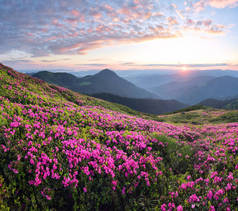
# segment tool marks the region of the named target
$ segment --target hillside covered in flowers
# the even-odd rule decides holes
[[[61,87],[56,86],[17,72],[0,64],[0,210],[129,210],[211,210],[237,210],[238,204],[238,123],[210,124],[200,126],[176,125],[155,121],[148,116],[136,113],[125,107],[119,108],[115,105],[76,93]]]

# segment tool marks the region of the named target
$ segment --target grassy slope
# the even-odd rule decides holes
[[[200,106],[194,106],[171,113],[164,115],[160,115],[158,116],[159,120],[172,123],[176,123],[185,124],[183,123],[190,124],[198,125],[209,124],[225,123],[234,122],[238,122],[238,110],[233,110],[233,111],[221,109],[215,109],[210,107]]]
[[[123,113],[128,114],[139,116],[150,119],[156,119],[156,115],[148,115],[141,112],[138,112],[127,107],[119,104],[113,103],[85,95],[74,92],[68,89],[51,84],[49,84],[43,81],[24,74],[19,73],[8,67],[0,65],[0,75],[2,79],[1,83],[0,96],[8,97],[12,101],[19,102],[25,104],[32,102],[33,104],[37,104],[41,101],[46,104],[50,102],[53,103],[59,103],[71,102],[77,105],[101,106],[107,109]],[[22,96],[15,95],[9,90],[4,86],[11,85],[15,90],[22,91],[21,95],[24,95],[24,92],[28,94],[26,99]],[[23,80],[27,81],[27,83],[22,83],[20,87],[16,82],[16,79]],[[10,71],[7,75],[6,70]],[[39,96],[41,100],[37,99]]]

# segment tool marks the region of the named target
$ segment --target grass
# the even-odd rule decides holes
[[[185,112],[193,111],[198,110],[202,110],[200,109],[205,110],[211,109],[211,108],[206,106],[200,105],[192,105],[194,106],[185,107],[187,108],[180,109],[176,111],[168,113],[169,114],[173,114]]]
[[[87,86],[91,84],[91,82],[83,82],[79,84],[81,85],[79,86]]]
[[[158,118],[166,122],[182,124],[186,124],[201,125],[211,123],[222,123],[237,122],[238,120],[238,110],[230,111],[229,110],[217,109],[210,108],[208,107],[201,109],[203,107],[197,106],[199,107],[194,107],[189,109],[185,109],[179,112],[175,112],[170,114],[163,115],[159,115]]]
[[[228,112],[222,115],[210,120],[211,122],[216,123],[225,123],[234,122],[238,122],[238,111],[228,111]]]

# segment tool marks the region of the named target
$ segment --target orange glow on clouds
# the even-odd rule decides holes
[[[238,0],[208,0],[182,1],[178,0],[172,1],[161,1],[153,0],[149,1],[135,0],[129,0],[124,2],[103,0],[97,1],[74,1],[58,0],[59,8],[54,2],[43,0],[38,2],[47,2],[46,6],[32,10],[32,5],[24,4],[20,1],[9,1],[9,7],[0,6],[0,14],[5,14],[8,7],[7,14],[12,14],[10,19],[3,15],[2,20],[4,27],[0,36],[2,43],[0,51],[0,62],[18,69],[50,69],[55,68],[76,70],[99,69],[106,67],[114,69],[177,69],[185,71],[192,69],[209,69],[216,68],[223,69],[230,68],[237,69],[238,59],[238,28],[235,21],[238,13]],[[28,21],[21,15],[23,12],[29,15]],[[22,10],[16,11],[15,8],[22,8]],[[226,16],[225,20],[222,15]]]

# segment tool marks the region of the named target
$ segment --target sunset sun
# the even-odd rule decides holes
[[[187,72],[188,71],[188,67],[186,66],[182,66],[182,72]]]

